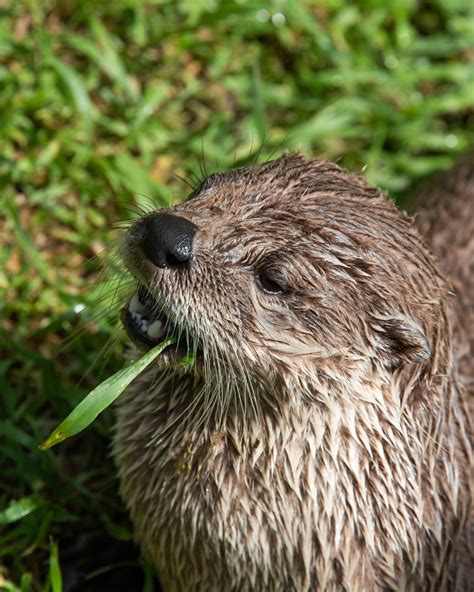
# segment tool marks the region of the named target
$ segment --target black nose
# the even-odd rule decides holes
[[[149,260],[159,268],[176,267],[182,265],[190,260],[192,255],[192,242],[197,226],[184,218],[175,215],[164,213],[157,213],[145,220],[145,228],[144,237],[141,244],[144,253]]]

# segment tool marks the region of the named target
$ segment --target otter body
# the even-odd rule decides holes
[[[166,591],[317,591],[468,590],[472,575],[468,544],[470,485],[470,442],[463,382],[459,379],[451,325],[466,324],[465,302],[452,320],[448,287],[410,218],[359,177],[329,163],[294,156],[209,177],[183,205],[145,217],[131,228],[124,243],[124,261],[142,286],[123,317],[134,342],[148,346],[172,333],[180,340],[135,380],[120,400],[114,448],[123,496],[129,506],[137,537]],[[189,347],[196,352],[194,366],[183,366],[179,358]],[[463,351],[463,381],[469,385],[469,363],[464,342],[457,344]],[[462,342],[469,331],[461,331],[456,339]]]

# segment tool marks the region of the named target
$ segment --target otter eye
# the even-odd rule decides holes
[[[259,274],[257,277],[259,284],[263,291],[271,294],[278,294],[283,293],[284,289],[282,286],[268,276],[264,274]]]

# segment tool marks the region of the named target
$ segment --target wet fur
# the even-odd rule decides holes
[[[329,163],[291,155],[272,162],[208,177],[186,203],[172,209],[200,226],[193,243],[193,259],[190,268],[157,269],[144,259],[131,229],[124,245],[125,261],[138,280],[145,282],[183,334],[199,345],[203,357],[195,370],[155,364],[136,380],[121,399],[114,448],[123,496],[129,506],[139,542],[167,591],[289,591],[465,590],[470,577],[466,530],[469,509],[470,447],[467,416],[452,343],[449,288],[409,217],[397,210],[393,203],[359,177]],[[257,284],[262,270],[286,288],[282,295],[266,295]]]

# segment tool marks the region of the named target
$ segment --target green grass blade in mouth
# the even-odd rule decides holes
[[[195,360],[195,354],[188,352],[186,355],[179,360],[179,364],[182,366],[191,366],[194,364]]]
[[[138,374],[148,366],[166,347],[176,342],[176,338],[171,338],[156,346],[136,361],[107,379],[90,392],[74,409],[67,417],[48,437],[38,448],[45,450],[80,432],[90,425],[102,411],[106,409],[119,396]]]

